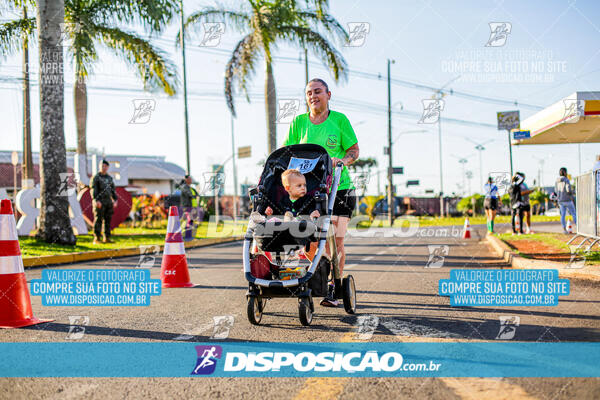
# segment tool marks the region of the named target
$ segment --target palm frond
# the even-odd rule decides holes
[[[78,0],[65,0],[65,12],[71,10],[76,15],[80,17],[88,17],[85,19],[93,20],[100,24],[109,25],[119,22],[123,23],[138,23],[149,29],[152,33],[162,31],[171,21],[173,17],[179,15],[179,0],[96,0],[83,3]],[[80,7],[82,3],[85,6]]]
[[[318,33],[308,28],[297,26],[280,26],[280,37],[289,41],[295,42],[300,47],[307,46],[319,59],[320,57],[332,72],[335,80],[346,80],[348,71],[346,62],[342,55],[331,45],[327,39]]]
[[[349,34],[339,22],[332,16],[328,14],[319,15],[319,12],[309,11],[300,11],[295,14],[301,19],[301,20],[311,22],[315,27],[322,26],[329,32],[339,39],[341,44],[346,44],[349,39]]]
[[[34,32],[36,24],[35,18],[30,18],[26,19],[21,19],[10,21],[0,24],[0,53],[5,56],[11,55],[16,52],[21,50],[23,35],[26,35],[32,38],[35,37]]]
[[[231,24],[231,27],[238,31],[242,31],[250,26],[251,16],[243,12],[220,9],[215,7],[205,7],[205,8],[190,15],[185,21],[184,28],[186,31],[186,38],[189,31],[196,33],[200,32],[202,29],[201,23],[206,22],[224,22],[227,29],[227,23]],[[176,37],[177,42],[179,45],[181,32],[179,31]]]
[[[236,46],[230,59],[227,64],[225,74],[225,95],[227,104],[233,116],[236,116],[233,98],[233,88],[235,81],[238,81],[240,90],[245,93],[248,102],[249,98],[247,89],[248,81],[254,76],[256,64],[259,54],[260,44],[255,35],[250,34],[244,37]]]
[[[96,25],[95,30],[96,34],[96,38],[108,47],[112,49],[129,64],[136,69],[144,84],[145,89],[152,90],[160,88],[169,95],[175,94],[178,83],[175,66],[168,59],[162,51],[152,46],[150,42],[134,34],[125,32],[119,29],[100,25]]]

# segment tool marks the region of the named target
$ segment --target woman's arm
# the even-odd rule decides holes
[[[356,143],[347,150],[345,155],[343,159],[341,159],[342,163],[346,166],[348,166],[355,162],[359,157],[359,148],[358,143]],[[334,159],[334,163],[335,165],[335,161]]]

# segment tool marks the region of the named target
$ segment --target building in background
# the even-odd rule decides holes
[[[145,193],[150,194],[157,192],[164,195],[169,195],[176,189],[176,185],[182,180],[186,172],[183,168],[173,163],[166,161],[164,156],[149,156],[115,155],[108,154],[103,156],[99,155],[88,155],[88,165],[91,169],[88,173],[91,177],[96,171],[98,162],[104,158],[111,163],[109,172],[115,180],[117,186],[125,186],[133,195]],[[14,185],[14,168],[11,162],[12,151],[0,151],[0,188],[4,188],[8,193],[12,194]],[[39,184],[40,177],[39,172],[39,153],[33,153],[34,173],[34,185]],[[17,167],[17,178],[16,185],[17,191],[21,189],[22,163],[22,155],[19,151],[19,163]],[[70,173],[75,172],[74,160],[75,152],[67,152],[67,168]]]

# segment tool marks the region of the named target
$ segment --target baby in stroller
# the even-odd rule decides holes
[[[284,221],[291,221],[301,213],[302,215],[307,214],[310,204],[314,204],[310,197],[306,196],[307,191],[306,186],[306,178],[298,169],[288,169],[281,174],[281,178],[282,184],[289,196],[283,198],[281,202],[282,209],[285,210]],[[310,214],[311,219],[320,217],[319,211],[315,209]],[[264,213],[268,216],[272,215],[273,211],[271,207],[267,207]]]

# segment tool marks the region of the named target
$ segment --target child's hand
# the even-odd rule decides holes
[[[320,216],[320,214],[318,210],[314,210],[310,215],[311,218],[319,218]]]
[[[272,211],[271,207],[267,207],[265,210],[265,214],[268,216],[272,215],[273,213],[273,209]]]

